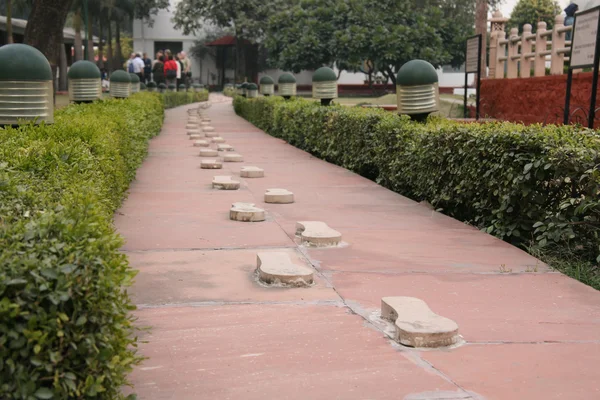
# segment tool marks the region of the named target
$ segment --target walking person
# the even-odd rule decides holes
[[[133,73],[137,75],[140,79],[140,82],[144,82],[144,71],[145,65],[142,59],[141,54],[137,53],[132,61],[133,69]]]
[[[147,84],[150,80],[151,82],[152,64],[152,60],[151,60],[147,57],[147,53],[143,53],[142,61],[144,62],[144,71],[143,69],[144,76],[144,83]]]
[[[177,71],[176,83],[177,85],[177,90],[179,90],[179,86],[182,82],[182,72],[183,68],[182,63],[180,59],[180,53],[177,53],[177,54],[174,59],[176,63]]]
[[[191,61],[189,57],[187,57],[186,53],[182,51],[181,53],[184,70],[183,68],[183,75],[184,83],[186,86],[186,88],[189,88],[192,83],[192,78],[191,69],[192,65]]]
[[[161,54],[158,58],[153,64],[152,70],[153,78],[156,84],[165,83],[164,59],[164,58],[163,54],[162,56]]]
[[[177,80],[177,64],[174,59],[173,55],[168,50],[167,55],[167,60],[164,64],[164,69],[166,82],[167,86],[172,84],[176,84]]]
[[[564,21],[564,25],[567,26],[571,26],[574,24],[575,14],[578,10],[578,5],[574,3],[572,3],[564,9],[566,16]],[[572,38],[572,30],[567,32],[566,31],[565,40],[570,41]]]

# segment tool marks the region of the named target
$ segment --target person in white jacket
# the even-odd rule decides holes
[[[174,59],[176,63],[177,67],[177,90],[179,90],[179,86],[182,82],[181,78],[182,76],[182,65],[180,55],[180,53],[177,53]]]

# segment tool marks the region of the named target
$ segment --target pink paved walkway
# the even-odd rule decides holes
[[[351,172],[325,162],[268,135],[235,115],[228,99],[212,95],[213,105],[207,112],[217,132],[245,158],[245,163],[224,163],[224,170],[200,170],[198,152],[186,134],[187,106],[168,111],[162,133],[151,142],[150,154],[132,185],[130,196],[114,219],[127,242],[124,248],[134,268],[140,271],[131,292],[138,309],[139,325],[153,328],[142,336],[141,354],[149,357],[131,376],[141,400],[254,399],[490,399],[499,400],[600,399],[600,293],[576,281],[549,270],[531,256],[492,237],[387,190]],[[422,351],[398,346],[384,335],[377,313],[383,296],[412,296],[424,299],[435,312],[456,321],[467,344],[455,349]],[[256,251],[287,251],[296,262],[309,264],[317,270],[315,287],[308,288],[266,288],[254,281]],[[342,233],[346,248],[305,249],[294,241],[295,223],[302,220],[321,220]],[[265,179],[243,179],[239,191],[220,191],[210,188],[213,175],[232,175],[238,178],[243,164],[265,168]],[[240,201],[254,203],[268,212],[267,221],[258,223],[231,222],[227,217],[231,203]],[[294,191],[297,202],[289,205],[272,205],[263,203],[264,190],[275,187]]]

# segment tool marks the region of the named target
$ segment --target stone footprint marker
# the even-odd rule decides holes
[[[326,223],[319,221],[301,221],[296,223],[296,235],[300,237],[302,244],[318,247],[336,246],[341,242],[342,238],[341,233],[329,227]]]
[[[189,136],[189,140],[197,140],[202,139],[202,135],[198,134],[192,134],[190,135]]]
[[[239,202],[233,204],[230,210],[230,219],[235,221],[248,222],[259,222],[265,220],[265,211],[262,209],[257,207],[252,203],[245,203]]]
[[[234,151],[234,149],[231,145],[223,143],[217,145],[217,150],[220,151]],[[214,139],[215,138],[211,139],[214,140]]]
[[[196,140],[193,145],[195,147],[209,147],[210,143],[208,141],[204,140]]]
[[[294,194],[286,189],[267,189],[264,195],[264,199],[265,203],[278,204],[287,204],[294,203]]]
[[[310,286],[313,282],[313,269],[292,263],[291,259],[287,253],[279,252],[262,252],[257,254],[257,269],[259,280],[267,284],[279,284],[289,286]]]
[[[243,156],[239,154],[230,152],[226,152],[223,156],[223,161],[226,162],[243,162]]]
[[[264,170],[258,167],[252,166],[246,166],[241,168],[240,172],[240,176],[244,178],[260,178],[264,177]]]
[[[201,169],[222,169],[222,165],[221,161],[213,159],[209,159],[205,160],[202,160],[200,165]]]
[[[212,187],[216,189],[225,190],[237,190],[240,186],[240,182],[233,180],[231,176],[214,176],[212,183]]]
[[[412,347],[423,347],[430,348],[450,346],[460,342],[461,338],[458,333],[458,325],[452,320],[438,315],[433,312],[423,300],[412,297],[384,297],[381,301],[381,318],[393,322],[395,329],[394,340],[404,345]]]
[[[206,148],[204,148],[199,150],[199,156],[202,157],[217,157],[218,155],[218,151],[214,149]]]
[[[217,143],[217,144],[221,143],[225,143],[225,139],[219,136],[215,136],[217,137],[213,137],[211,140],[212,143]]]

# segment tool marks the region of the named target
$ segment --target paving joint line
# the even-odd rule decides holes
[[[179,308],[189,307],[194,308],[204,307],[225,306],[250,305],[296,305],[307,306],[305,305],[314,306],[331,306],[344,307],[343,301],[335,300],[324,300],[304,301],[300,300],[294,301],[215,301],[210,300],[206,301],[181,303],[146,304],[136,304],[137,310],[152,309]]]

